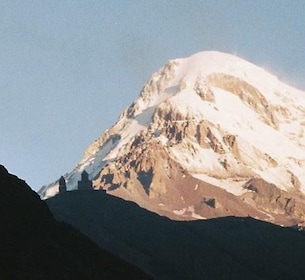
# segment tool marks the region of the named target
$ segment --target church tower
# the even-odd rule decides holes
[[[87,170],[84,170],[81,175],[81,179],[82,180],[78,181],[78,190],[93,190],[92,182],[93,181],[89,180],[89,176],[87,172],[85,171]]]
[[[61,176],[59,180],[59,193],[62,193],[67,191],[66,182],[63,176]]]

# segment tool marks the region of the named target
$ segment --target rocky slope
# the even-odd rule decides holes
[[[0,239],[0,278],[3,279],[75,279],[125,279],[129,277],[136,279],[151,279],[143,273],[139,269],[103,250],[79,232],[74,229],[66,223],[55,221],[45,202],[40,200],[39,196],[22,180],[13,175],[9,174],[4,167],[0,164],[0,220],[1,224]]]
[[[302,224],[305,218],[305,140],[304,135],[305,93],[291,87],[281,82],[275,77],[257,66],[231,55],[215,52],[203,52],[184,59],[178,59],[170,61],[150,78],[143,88],[138,99],[124,111],[115,125],[101,135],[86,151],[82,159],[75,169],[65,176],[69,189],[74,189],[82,171],[87,170],[92,178],[96,189],[105,189],[109,193],[135,202],[148,209],[177,220],[200,219],[230,215],[241,216],[250,216],[282,225]],[[52,196],[58,192],[58,181],[40,190],[40,194],[44,199]]]

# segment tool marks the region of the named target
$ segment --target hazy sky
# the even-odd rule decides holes
[[[131,104],[138,96],[142,87],[151,74],[162,66],[170,59],[188,56],[199,51],[216,50],[235,54],[269,70],[283,80],[305,91],[305,1],[255,0],[215,0],[211,1],[187,0],[138,0],[85,1],[0,0],[0,163],[5,165],[11,172],[26,180],[33,189],[37,190],[43,185],[47,185],[75,167],[88,145],[101,135],[100,134],[115,123],[123,109]]]

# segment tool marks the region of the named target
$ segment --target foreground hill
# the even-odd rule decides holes
[[[116,197],[108,195],[102,191],[73,191],[60,194],[46,201],[55,218],[69,223],[81,231],[102,247],[137,265],[156,279],[213,279],[217,280],[226,279],[260,279],[271,280],[304,279],[305,263],[305,236],[300,232],[289,228],[285,228],[250,218],[227,217],[208,220],[181,222],[171,220],[141,208],[133,202],[128,202]]]
[[[55,221],[45,202],[40,200],[39,196],[34,192],[30,188],[24,181],[19,179],[15,176],[8,173],[4,167],[0,164],[0,220],[1,224],[0,237],[0,279],[11,279],[15,280],[34,279],[122,279],[129,277],[136,279],[149,279],[141,271],[107,252],[102,250],[95,244],[79,232],[68,225],[64,223]]]

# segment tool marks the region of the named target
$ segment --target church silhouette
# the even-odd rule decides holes
[[[82,191],[85,190],[94,190],[92,182],[93,181],[89,179],[89,175],[87,171],[85,169],[81,174],[81,180],[78,181],[78,184],[76,190]],[[62,176],[61,176],[58,182],[59,182],[59,193],[62,193],[67,191],[66,181],[64,177]]]
[[[89,175],[86,170],[84,170],[81,175],[81,179],[82,180],[78,181],[78,190],[93,190],[92,182],[93,181],[89,180]]]

